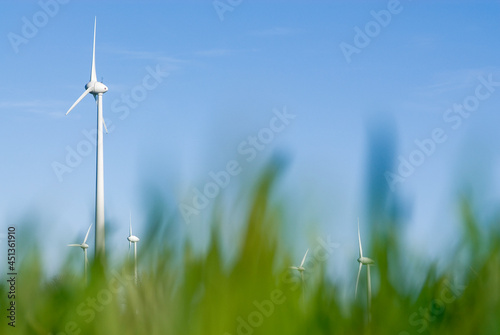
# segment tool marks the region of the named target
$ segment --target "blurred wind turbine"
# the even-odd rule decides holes
[[[309,249],[307,249],[305,254],[300,265],[301,266],[295,267],[297,266],[291,266],[290,269],[298,270],[301,276],[302,287],[303,293],[302,298],[304,306],[305,304],[305,289],[304,276],[304,272],[305,270],[304,265]]]
[[[305,271],[304,264],[309,250],[308,248],[304,256],[300,265],[301,266],[295,267],[297,266],[291,266],[290,268],[295,270],[299,271],[299,272],[301,276],[302,282],[304,282],[304,278],[303,273]]]
[[[85,86],[86,90],[76,101],[67,112],[66,115],[70,113],[81,100],[89,93],[93,95],[97,105],[97,155],[96,178],[96,195],[95,222],[96,226],[95,233],[95,257],[100,258],[104,256],[105,250],[105,234],[104,211],[104,195],[103,164],[103,132],[102,125],[108,133],[103,117],[102,100],[102,95],[108,91],[108,87],[101,82],[97,81],[95,62],[95,50],[96,28],[96,18],[95,20],[94,29],[93,52],[90,81]]]
[[[137,242],[141,240],[136,236],[133,235],[132,231],[131,216],[131,212],[130,215],[130,220],[129,231],[129,235],[127,238],[127,239],[129,242],[129,253],[132,242],[134,245],[134,266],[135,280],[136,285],[137,283],[137,276],[138,278],[137,271]]]
[[[87,239],[92,226],[92,224],[91,224],[88,230],[84,240],[83,243],[79,244],[68,244],[68,246],[73,247],[81,247],[84,252],[84,269],[85,281],[87,281],[87,269],[88,265],[87,254],[88,244],[86,244]]]
[[[358,219],[358,230],[359,252],[359,257],[357,260],[359,263],[359,267],[356,284],[355,293],[355,299],[357,296],[357,292],[360,274],[363,265],[367,265],[367,280],[368,300],[368,308],[369,318],[370,320],[371,302],[371,286],[370,269],[370,265],[376,263],[372,259],[363,256],[361,238],[360,239],[359,217]]]

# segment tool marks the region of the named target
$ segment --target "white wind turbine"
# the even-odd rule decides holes
[[[359,252],[359,257],[357,260],[359,263],[359,267],[356,284],[355,293],[355,297],[357,297],[357,292],[360,274],[363,265],[367,265],[367,280],[368,300],[368,310],[370,314],[371,306],[371,286],[370,269],[370,265],[376,263],[372,259],[363,256],[361,238],[360,239],[359,217],[358,219],[358,230]]]
[[[100,258],[104,256],[105,250],[105,233],[104,210],[104,204],[103,153],[103,124],[107,133],[107,128],[104,122],[103,116],[102,99],[102,95],[108,91],[108,87],[101,82],[97,81],[95,62],[95,49],[96,27],[96,19],[95,21],[94,28],[93,51],[90,80],[85,86],[86,90],[76,101],[67,112],[66,115],[70,113],[81,100],[89,93],[93,95],[97,105],[97,149],[96,184],[96,189],[95,222],[96,226],[95,233],[95,257]]]
[[[134,245],[134,265],[135,281],[137,285],[137,276],[138,278],[137,271],[137,242],[141,241],[140,240],[138,237],[133,235],[132,230],[131,217],[131,213],[130,216],[129,235],[127,238],[127,239],[129,242],[129,253],[132,242]]]
[[[305,293],[304,276],[304,272],[305,270],[304,265],[309,249],[307,249],[305,254],[300,265],[301,266],[295,267],[297,266],[291,266],[290,269],[298,270],[301,276],[301,278],[303,293],[303,297],[302,295],[303,300],[303,304],[305,304]]]
[[[308,248],[304,256],[300,265],[301,266],[295,267],[297,266],[291,266],[290,268],[295,270],[299,271],[299,272],[301,276],[302,282],[304,282],[304,278],[303,273],[305,271],[304,264],[309,250]]]
[[[73,247],[81,247],[84,252],[84,268],[85,282],[87,279],[87,269],[88,265],[87,254],[88,245],[86,242],[88,238],[88,236],[92,226],[92,224],[91,224],[84,239],[83,243],[79,244],[68,244],[68,246]]]

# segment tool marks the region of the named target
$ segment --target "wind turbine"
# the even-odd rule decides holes
[[[132,242],[134,245],[134,266],[135,280],[136,285],[137,283],[137,277],[138,279],[137,270],[137,242],[141,240],[136,236],[133,235],[132,230],[131,217],[131,213],[130,216],[129,235],[127,238],[127,239],[129,242],[129,253]]]
[[[303,266],[305,262],[309,249],[308,248],[304,256],[300,265],[301,266],[295,267],[297,266],[291,266],[290,268],[298,271],[301,275],[302,283],[304,280],[303,271],[304,273],[305,269]]]
[[[301,277],[303,292],[303,302],[305,305],[305,296],[304,277],[304,272],[305,270],[304,265],[309,249],[307,249],[306,253],[305,253],[301,263],[300,266],[296,267],[297,266],[291,266],[290,269],[298,270],[301,276]]]
[[[361,238],[360,239],[359,217],[358,219],[358,230],[359,252],[359,257],[357,260],[359,263],[359,267],[356,284],[355,293],[355,297],[357,297],[357,292],[360,274],[363,265],[367,265],[367,280],[368,300],[368,308],[369,314],[370,316],[371,304],[371,286],[370,269],[370,265],[376,263],[372,259],[363,256]]]
[[[97,105],[97,128],[96,179],[96,194],[95,217],[95,223],[96,227],[95,232],[95,255],[96,259],[99,259],[105,255],[105,233],[104,210],[104,204],[103,153],[103,132],[102,125],[108,132],[103,118],[102,95],[108,91],[108,87],[101,82],[97,81],[95,62],[95,50],[96,28],[96,20],[95,18],[94,28],[93,51],[90,80],[85,86],[86,90],[76,101],[67,112],[67,116],[83,98],[89,93],[93,95]]]
[[[68,246],[73,247],[81,247],[84,252],[84,266],[85,282],[87,279],[87,269],[88,265],[87,254],[88,244],[86,244],[87,239],[92,226],[92,224],[91,224],[88,230],[84,240],[83,243],[79,244],[68,244]]]

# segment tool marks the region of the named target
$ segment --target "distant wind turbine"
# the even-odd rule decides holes
[[[303,272],[305,271],[304,264],[309,250],[308,248],[304,256],[300,265],[301,266],[295,267],[297,266],[292,266],[289,268],[299,271],[303,283],[304,279]]]
[[[87,270],[88,264],[87,253],[88,245],[86,242],[88,238],[88,236],[92,226],[92,224],[91,224],[88,230],[84,240],[83,243],[79,244],[68,244],[68,246],[73,247],[81,247],[84,252],[84,268],[85,282],[87,279]]]
[[[371,286],[370,269],[370,265],[376,263],[372,259],[363,256],[361,238],[360,239],[359,217],[358,219],[358,230],[359,252],[359,257],[357,260],[359,263],[359,267],[356,284],[355,293],[355,297],[357,297],[357,292],[360,274],[363,265],[367,265],[367,280],[368,300],[368,312],[370,316],[371,306]]]
[[[303,302],[305,305],[305,293],[304,276],[304,272],[305,270],[304,265],[309,249],[307,249],[305,254],[304,255],[301,263],[300,266],[296,267],[297,266],[291,266],[290,269],[293,269],[299,271],[301,278],[303,293]]]
[[[137,242],[141,241],[140,240],[138,237],[133,235],[132,231],[131,214],[130,215],[129,235],[127,238],[127,239],[129,242],[129,253],[132,242],[134,245],[134,266],[135,280],[136,285],[138,276],[137,271]]]
[[[70,113],[81,100],[89,93],[93,95],[97,105],[97,155],[96,178],[96,194],[95,217],[95,223],[96,227],[95,232],[95,257],[100,258],[104,256],[105,252],[105,233],[104,210],[104,205],[103,152],[103,132],[102,125],[108,132],[103,118],[102,95],[108,91],[108,87],[101,82],[97,81],[95,62],[95,50],[96,28],[96,19],[95,21],[94,28],[93,51],[90,81],[85,86],[86,90],[76,101],[67,112],[66,115]]]

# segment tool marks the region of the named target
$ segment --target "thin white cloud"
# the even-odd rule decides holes
[[[21,112],[27,113],[44,115],[53,118],[62,118],[65,114],[65,109],[68,102],[57,100],[33,100],[29,101],[6,101],[0,102],[0,111],[8,113],[11,112],[20,113]]]
[[[417,89],[417,93],[428,96],[429,95],[439,95],[463,90],[477,85],[479,77],[486,77],[491,74],[497,78],[500,76],[500,68],[480,68],[462,69],[451,71],[441,72],[435,75],[431,82],[427,85]]]
[[[166,61],[174,63],[181,63],[186,61],[175,58],[163,55],[161,52],[141,51],[128,50],[120,49],[109,49],[106,51],[126,56],[130,58],[136,59],[155,60],[159,60]]]
[[[254,52],[258,50],[254,49],[246,49],[248,50],[239,49],[241,50],[235,49],[213,48],[215,49],[204,50],[198,51],[194,53],[196,56],[209,57],[219,57],[228,56],[240,53]]]
[[[441,42],[442,38],[436,35],[433,36],[429,35],[416,35],[418,36],[414,36],[408,40],[407,46],[419,49],[433,47],[437,45],[437,44]]]
[[[254,30],[249,32],[248,34],[254,36],[261,36],[265,37],[274,36],[285,36],[299,33],[301,30],[291,28],[283,27],[274,27],[272,28],[265,29],[259,30]]]
[[[187,63],[189,61],[169,56],[167,56],[161,52],[147,51],[143,51],[131,50],[115,48],[107,48],[105,51],[119,55],[129,59],[141,60],[145,60],[150,61],[161,64],[165,70],[170,71],[178,70],[181,64]]]
[[[235,50],[227,49],[211,49],[209,50],[204,50],[195,52],[196,55],[201,56],[215,57],[220,56],[227,56],[235,53]]]
[[[427,84],[416,87],[412,92],[413,94],[409,96],[403,101],[399,102],[401,110],[413,111],[421,113],[442,113],[454,103],[459,103],[466,95],[474,94],[474,89],[480,84],[479,77],[487,79],[491,73],[495,82],[500,81],[500,68],[489,67],[487,68],[477,68],[461,69],[453,71],[446,71],[435,74],[428,82]]]

